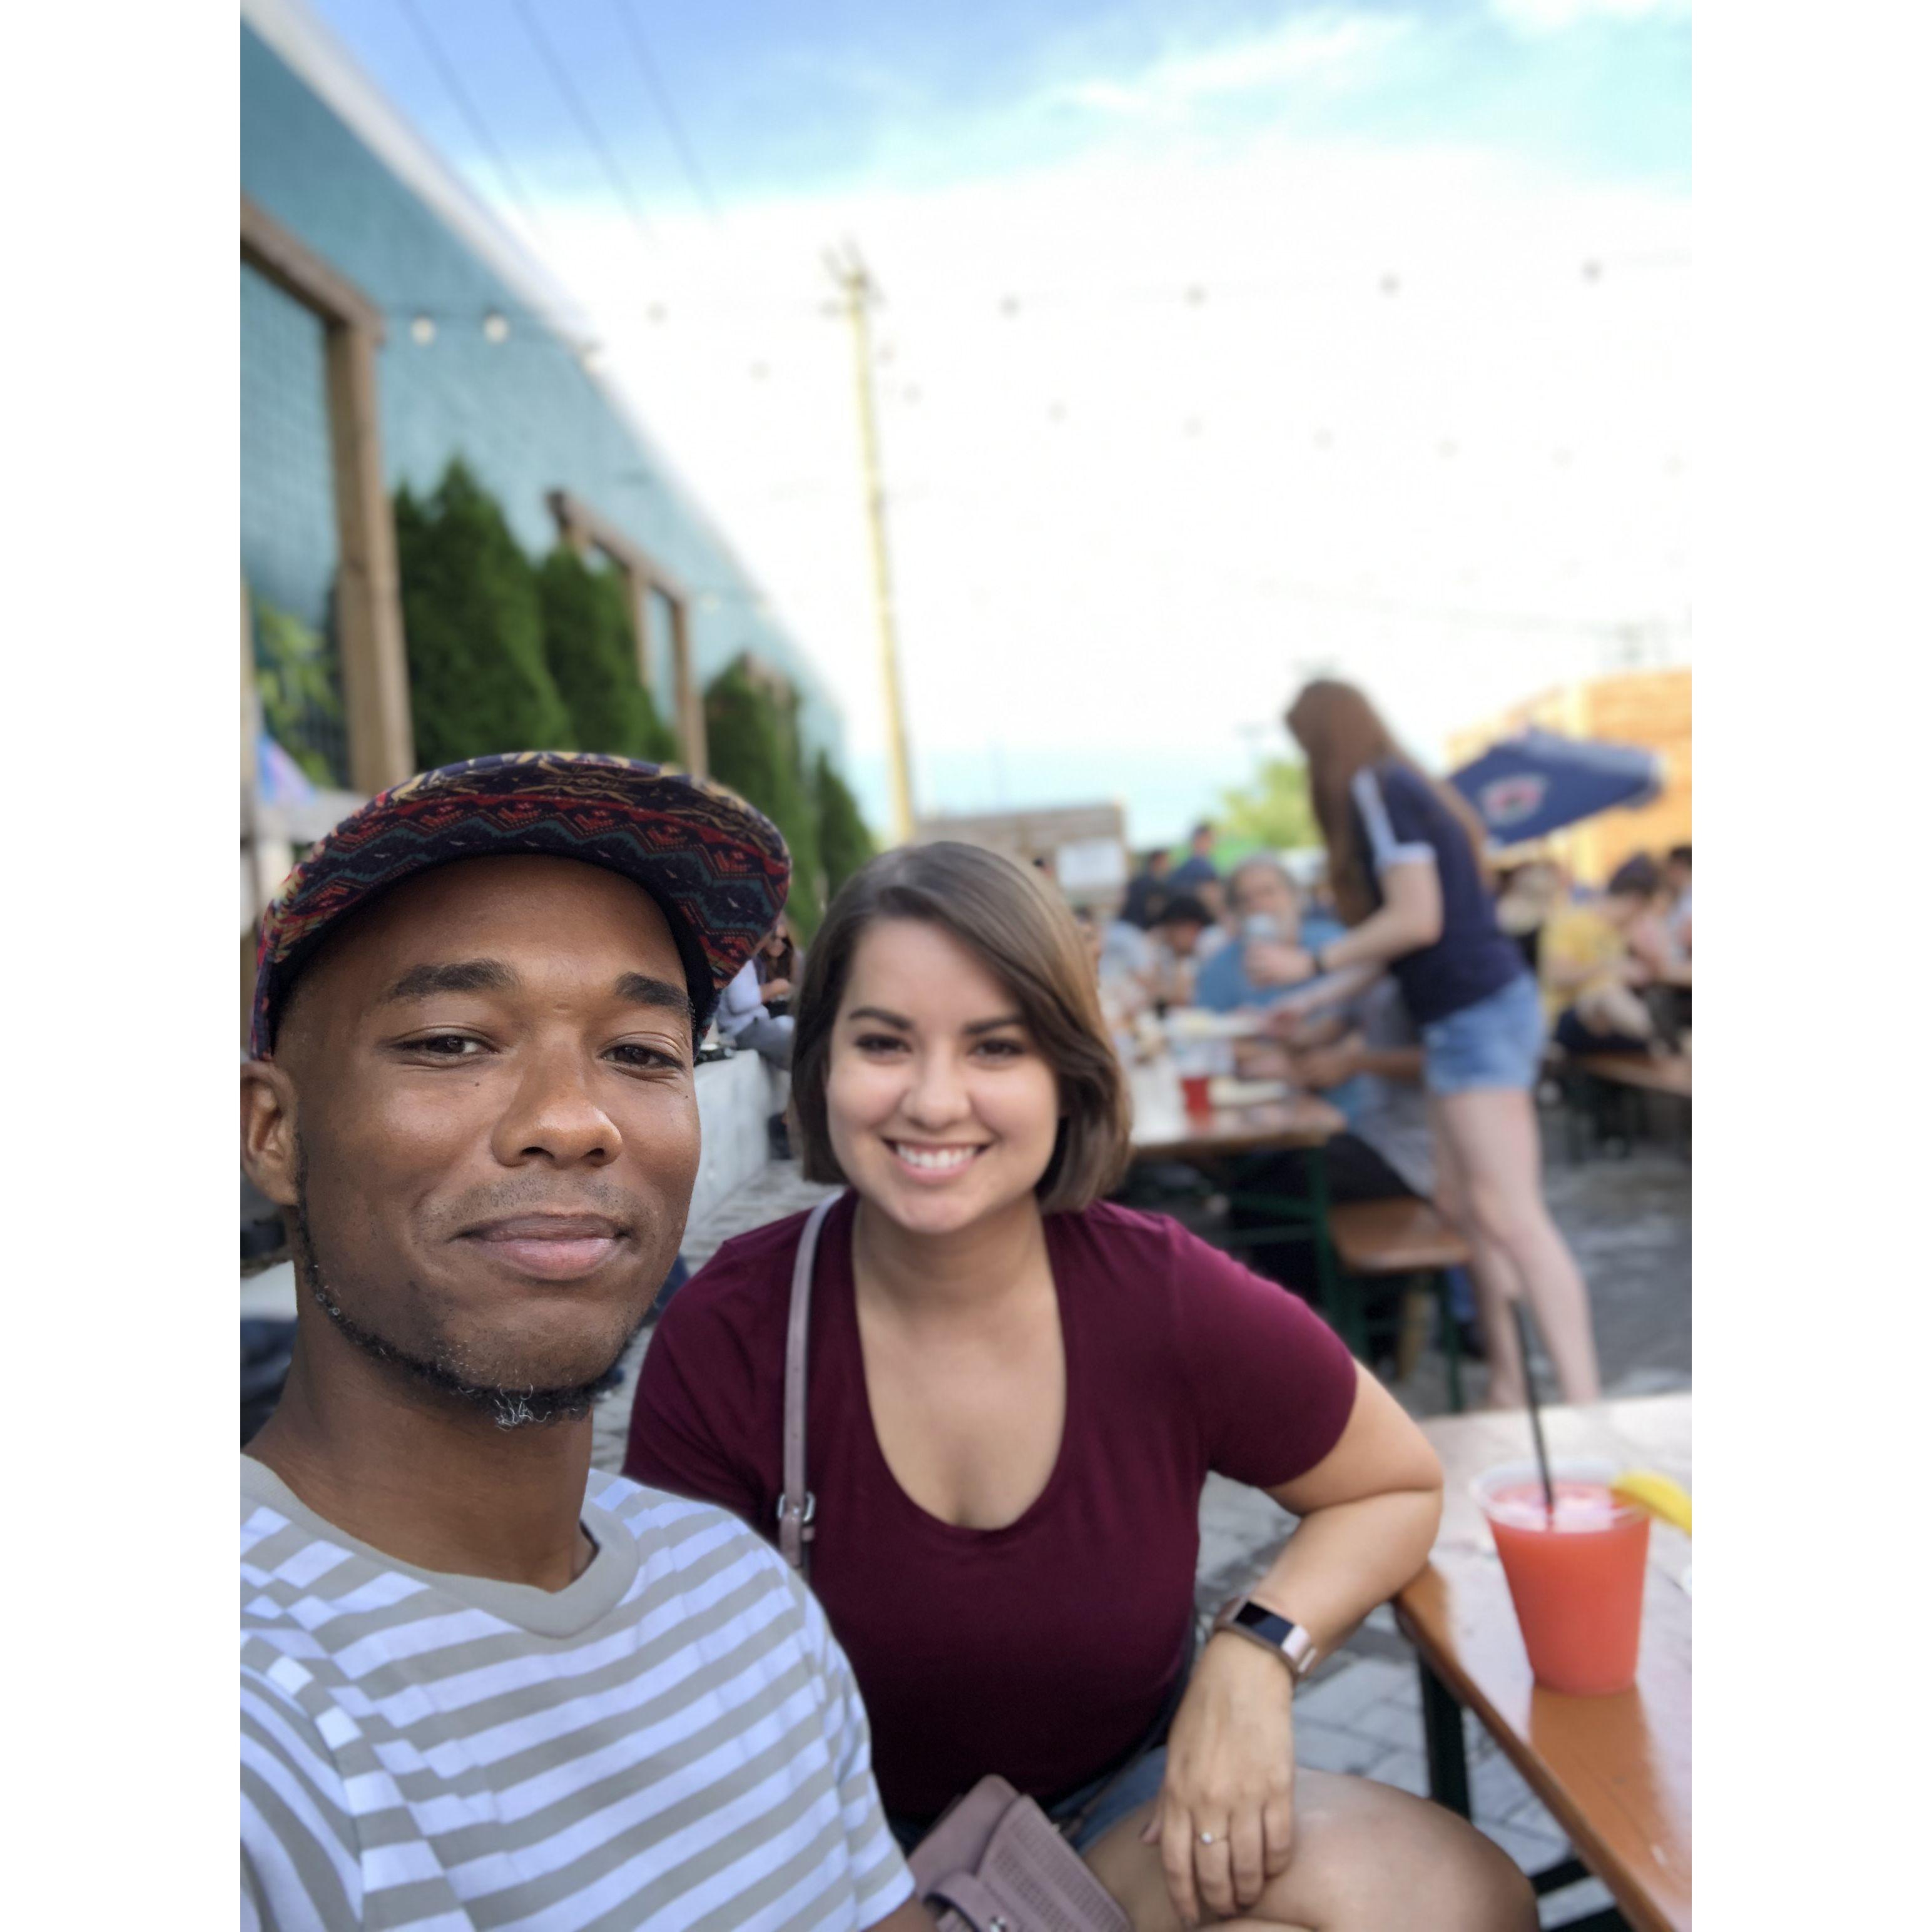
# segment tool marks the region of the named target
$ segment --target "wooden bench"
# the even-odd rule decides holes
[[[1339,1322],[1345,1336],[1364,1332],[1358,1283],[1363,1280],[1411,1277],[1396,1350],[1397,1378],[1410,1375],[1425,1343],[1432,1306],[1441,1316],[1451,1409],[1460,1413],[1463,1408],[1459,1332],[1450,1300],[1448,1270],[1470,1264],[1470,1251],[1460,1234],[1429,1202],[1408,1196],[1340,1204],[1330,1210],[1328,1228],[1342,1278]]]

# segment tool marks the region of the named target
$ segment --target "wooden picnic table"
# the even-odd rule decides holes
[[[1528,1420],[1520,1412],[1496,1412],[1429,1420],[1422,1425],[1442,1459],[1448,1482],[1444,1519],[1428,1569],[1396,1600],[1397,1622],[1419,1654],[1432,1796],[1467,1816],[1469,1798],[1461,1712],[1467,1709],[1488,1730],[1568,1836],[1579,1858],[1538,1877],[1543,1892],[1593,1873],[1615,1897],[1622,1916],[1593,1915],[1574,1925],[1627,1924],[1640,1932],[1683,1932],[1691,1925],[1690,1736],[1691,1601],[1681,1581],[1689,1566],[1689,1540],[1660,1523],[1652,1524],[1637,1685],[1615,1696],[1570,1697],[1534,1685],[1502,1571],[1469,1486],[1486,1468],[1530,1455]],[[1688,1394],[1544,1410],[1550,1454],[1608,1458],[1625,1467],[1654,1467],[1689,1485],[1691,1401]]]
[[[1129,1068],[1129,1082],[1133,1103],[1132,1151],[1135,1159],[1210,1161],[1269,1150],[1319,1148],[1346,1130],[1346,1119],[1334,1106],[1314,1094],[1299,1091],[1282,1099],[1192,1114],[1185,1109],[1172,1067],[1157,1061]]]
[[[1688,1058],[1676,1056],[1659,1058],[1633,1053],[1624,1054],[1592,1054],[1578,1058],[1574,1064],[1580,1072],[1608,1083],[1674,1095],[1689,1101],[1692,1095],[1691,1063]]]

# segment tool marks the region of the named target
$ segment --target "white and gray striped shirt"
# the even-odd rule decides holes
[[[737,1932],[754,1927],[854,1932],[884,1917],[911,1893],[911,1878],[886,1826],[871,1772],[868,1726],[848,1666],[818,1606],[772,1549],[727,1514],[592,1471],[582,1517],[597,1550],[584,1574],[560,1592],[416,1569],[358,1543],[306,1508],[265,1465],[242,1457],[242,1922],[244,1930],[584,1932]]]

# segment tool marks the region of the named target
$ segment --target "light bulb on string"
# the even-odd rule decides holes
[[[419,346],[428,346],[434,341],[437,328],[434,319],[426,314],[418,314],[412,320],[410,326],[410,332],[412,340]]]
[[[508,319],[500,312],[492,310],[484,316],[482,327],[484,337],[490,344],[500,345],[508,340],[512,331]]]

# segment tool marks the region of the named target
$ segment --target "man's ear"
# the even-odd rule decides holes
[[[272,1061],[252,1060],[243,1063],[241,1070],[241,1165],[250,1180],[272,1203],[292,1208],[297,1202],[297,1166],[296,1098],[292,1082],[285,1070]]]

